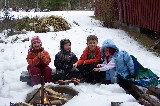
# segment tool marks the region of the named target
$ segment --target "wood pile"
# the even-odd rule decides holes
[[[70,29],[70,24],[63,18],[59,16],[56,16],[52,15],[48,17],[37,18],[39,17],[28,18],[30,17],[25,17],[21,19],[16,20],[16,24],[15,29],[17,31],[22,31],[24,29],[28,31],[35,31],[37,33],[55,32],[60,31],[64,31]]]

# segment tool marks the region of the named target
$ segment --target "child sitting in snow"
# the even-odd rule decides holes
[[[157,86],[159,82],[158,79],[157,75],[153,73],[150,69],[146,68],[143,67],[137,60],[133,55],[129,55],[126,51],[119,51],[119,50],[112,40],[108,39],[103,42],[101,50],[102,56],[102,57],[104,61],[102,64],[98,64],[97,67],[99,68],[94,68],[93,70],[97,72],[98,71],[106,71],[106,83],[113,83],[117,82],[116,80],[118,77],[118,83],[121,83],[125,85],[124,81],[129,81],[141,86],[145,87],[152,86]]]
[[[79,72],[80,71],[76,68],[73,68],[73,65],[78,59],[74,53],[72,52],[71,51],[71,43],[69,39],[62,39],[60,42],[60,50],[55,56],[54,64],[56,68],[57,78],[58,82],[63,83],[64,80],[69,80],[73,78],[78,78]]]
[[[97,65],[101,60],[101,55],[100,48],[101,47],[97,46],[98,42],[98,40],[97,36],[93,35],[89,35],[87,38],[87,46],[83,52],[83,53],[78,61],[74,64],[73,63],[73,67],[77,67],[77,65],[79,70],[80,70],[82,78],[83,76],[85,81],[85,82],[90,83],[96,83],[100,80],[98,79],[99,77],[100,72],[99,74],[99,72],[95,72],[94,73],[93,68],[97,66]]]
[[[41,80],[41,76],[44,76],[44,81],[47,82],[51,82],[51,68],[48,66],[51,61],[51,60],[50,56],[48,52],[44,50],[43,46],[42,48],[42,43],[39,37],[37,35],[35,38],[34,36],[31,40],[31,44],[30,48],[28,52],[27,58],[26,59],[29,65],[28,65],[27,69],[34,85],[39,84]]]
[[[124,78],[131,74],[132,76],[134,73],[134,64],[132,59],[129,54],[125,51],[121,52],[119,50],[112,40],[108,39],[109,40],[105,40],[102,45],[101,49],[102,57],[104,61],[102,64],[98,64],[97,67],[99,68],[95,68],[92,70],[97,71],[106,71],[106,83],[115,83],[116,81],[116,76],[117,78],[116,74],[117,74],[123,78]],[[124,62],[127,61],[127,63]]]

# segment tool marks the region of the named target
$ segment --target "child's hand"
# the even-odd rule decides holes
[[[100,69],[98,68],[94,68],[93,71],[100,71]]]
[[[38,53],[38,58],[42,59],[41,58],[41,53]]]
[[[44,56],[44,52],[41,52],[41,58],[45,57]]]
[[[77,67],[77,63],[75,63],[74,65],[73,63],[73,68],[76,68]]]
[[[42,53],[38,53],[38,58],[40,58],[40,59],[44,57],[44,52],[40,52]]]
[[[101,67],[101,64],[98,64],[97,66],[98,68]]]

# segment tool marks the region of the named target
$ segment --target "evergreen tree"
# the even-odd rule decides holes
[[[63,10],[67,8],[68,6],[68,1],[70,0],[44,0],[45,2],[44,7],[50,10]]]

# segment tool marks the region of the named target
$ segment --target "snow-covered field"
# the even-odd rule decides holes
[[[59,51],[59,43],[61,39],[67,38],[71,40],[72,44],[72,51],[77,55],[78,59],[86,46],[86,40],[87,36],[91,34],[95,34],[99,39],[98,45],[101,46],[103,41],[107,39],[112,39],[121,50],[126,50],[130,54],[134,55],[143,66],[151,69],[155,73],[160,77],[160,58],[154,55],[153,53],[149,52],[135,41],[127,36],[127,35],[124,31],[117,29],[111,29],[102,27],[99,21],[92,18],[89,16],[94,16],[94,11],[56,11],[52,12],[41,13],[35,12],[11,12],[15,17],[19,17],[28,16],[32,17],[36,15],[40,17],[44,16],[55,15],[61,16],[67,20],[71,25],[71,29],[66,31],[55,32],[41,33],[28,32],[27,34],[22,34],[18,35],[19,40],[14,43],[10,43],[16,38],[17,35],[11,36],[8,39],[4,33],[0,33],[0,39],[10,42],[6,44],[0,43],[0,106],[9,106],[11,101],[12,103],[19,102],[24,102],[27,93],[28,93],[35,89],[41,87],[39,85],[32,87],[28,86],[25,82],[20,82],[20,76],[21,72],[26,70],[27,64],[26,58],[30,42],[31,41],[22,42],[21,40],[29,37],[30,39],[34,36],[38,36],[41,38],[43,47],[48,51],[51,57],[52,61],[50,64],[50,67],[55,68],[53,63],[55,54]],[[68,85],[79,91],[79,95],[75,97],[63,106],[110,106],[111,101],[124,102],[122,105],[125,106],[140,106],[132,96],[133,95],[126,94],[124,90],[117,84],[103,85],[93,85],[84,83],[76,86],[72,84]],[[74,24],[74,21],[78,23],[80,26]],[[56,84],[50,83],[46,85],[54,85]]]

